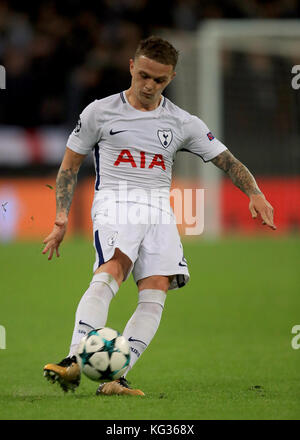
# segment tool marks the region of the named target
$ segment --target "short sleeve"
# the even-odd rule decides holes
[[[96,101],[94,101],[86,107],[80,115],[76,127],[70,135],[67,142],[67,147],[76,152],[80,154],[88,154],[98,142],[100,138],[100,127],[96,125],[95,109]]]
[[[227,147],[217,139],[214,136],[210,131],[206,124],[202,120],[195,116],[191,116],[188,120],[184,122],[183,126],[184,136],[184,142],[182,150],[190,152],[196,154],[202,158],[205,163],[209,161],[227,149]]]

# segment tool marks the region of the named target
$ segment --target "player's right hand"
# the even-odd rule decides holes
[[[52,232],[45,238],[46,239],[42,242],[47,245],[43,248],[42,254],[47,254],[48,250],[49,252],[48,260],[51,260],[53,255],[54,251],[56,252],[56,256],[58,257],[60,256],[59,252],[59,248],[60,244],[62,241],[66,232],[67,225],[67,221],[57,220],[56,219]]]

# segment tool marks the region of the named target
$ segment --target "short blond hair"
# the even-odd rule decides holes
[[[168,65],[172,65],[175,70],[178,59],[179,53],[168,41],[156,36],[151,36],[147,38],[140,41],[135,53],[135,59],[143,55],[149,58],[162,64]]]

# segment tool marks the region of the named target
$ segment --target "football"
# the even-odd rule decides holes
[[[120,378],[125,372],[129,364],[130,358],[130,348],[127,339],[116,330],[107,327],[91,330],[86,336],[82,338],[77,350],[76,357],[81,370],[87,377],[95,381],[110,380],[114,380]]]

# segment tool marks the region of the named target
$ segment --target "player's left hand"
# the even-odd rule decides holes
[[[274,223],[274,210],[270,203],[268,202],[263,194],[254,194],[250,196],[250,198],[249,209],[252,215],[252,218],[257,218],[258,214],[261,216],[262,220],[262,224],[265,225],[269,226],[271,229],[275,230],[277,229]]]

